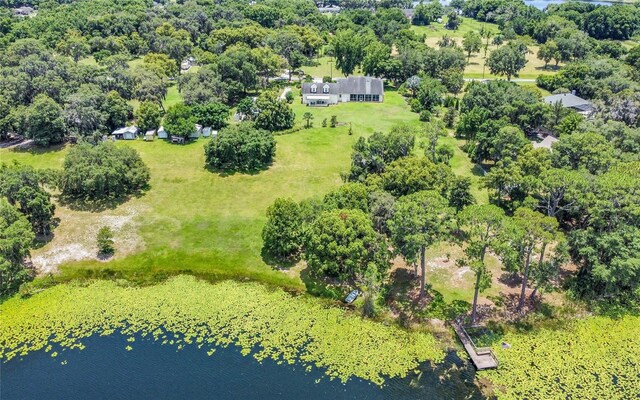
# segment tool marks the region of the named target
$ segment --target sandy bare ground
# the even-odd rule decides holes
[[[97,252],[96,237],[99,229],[104,226],[110,227],[113,232],[116,251],[115,258],[121,257],[144,249],[144,242],[140,237],[138,232],[143,206],[139,204],[131,204],[127,203],[112,210],[99,212],[75,211],[58,205],[55,216],[60,219],[61,223],[54,231],[54,236],[52,240],[42,247],[32,252],[32,262],[40,274],[54,273],[58,271],[58,267],[67,262],[98,259]]]

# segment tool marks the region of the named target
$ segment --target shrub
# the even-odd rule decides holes
[[[129,147],[118,147],[109,142],[104,142],[94,146],[84,143],[72,148],[65,158],[59,184],[63,197],[74,200],[96,201],[119,198],[147,188],[150,177],[149,170],[135,150]]]
[[[423,122],[429,122],[431,119],[431,112],[427,110],[424,110],[420,112],[419,116],[419,120]]]
[[[295,97],[292,91],[290,91],[285,94],[285,98],[287,102],[287,103],[292,104],[295,98]]]
[[[258,129],[251,123],[246,122],[228,127],[222,130],[219,135],[208,143],[205,148],[206,164],[215,169],[230,171],[253,171],[266,168],[272,161],[275,154],[275,149],[276,143],[272,134],[268,131],[262,129]]]
[[[457,112],[455,108],[453,107],[449,107],[451,108],[448,108],[444,116],[443,120],[447,128],[453,128],[455,124],[455,121],[457,116]]]
[[[112,255],[115,251],[113,237],[113,233],[109,227],[104,226],[98,231],[97,238],[97,244],[100,255]]]
[[[419,113],[423,108],[419,100],[414,98],[415,99],[412,99],[410,103],[411,111],[417,113]]]

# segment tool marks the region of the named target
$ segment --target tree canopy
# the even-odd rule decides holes
[[[268,131],[256,127],[253,123],[248,122],[244,122],[239,124],[230,126],[221,130],[217,136],[207,143],[205,150],[206,163],[211,167],[219,170],[232,172],[234,171],[249,172],[267,168],[272,162],[275,155],[276,147],[276,143],[272,134]]]
[[[149,170],[140,157],[136,150],[129,147],[117,146],[109,142],[103,142],[95,146],[84,143],[73,147],[65,157],[62,172],[59,179],[59,185],[63,196],[71,200],[98,202],[118,199],[138,192],[147,188],[150,177]]]

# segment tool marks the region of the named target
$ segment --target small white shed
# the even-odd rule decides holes
[[[144,136],[144,141],[152,141],[154,140],[155,132],[154,130],[150,130],[146,132]]]
[[[160,126],[157,131],[157,137],[160,139],[168,139],[168,134],[165,130],[163,126]]]
[[[209,137],[211,136],[212,128],[210,127],[204,127],[202,130],[202,136],[205,137]]]
[[[196,123],[194,131],[189,135],[189,138],[199,138],[202,132],[202,126]]]

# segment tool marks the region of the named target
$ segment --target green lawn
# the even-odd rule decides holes
[[[275,163],[267,170],[254,175],[237,174],[225,177],[204,169],[204,138],[180,147],[163,141],[145,142],[140,140],[117,143],[135,148],[151,170],[151,188],[143,196],[132,199],[112,209],[94,212],[58,206],[55,214],[61,220],[52,241],[33,251],[34,258],[49,260],[66,251],[95,251],[95,230],[106,223],[115,226],[117,256],[109,262],[96,261],[92,255],[81,260],[62,261],[62,274],[67,277],[90,276],[101,270],[100,274],[122,274],[126,277],[143,280],[152,280],[153,276],[188,272],[213,278],[245,277],[294,288],[302,288],[303,284],[295,274],[284,274],[265,264],[261,257],[261,230],[264,223],[266,208],[278,197],[290,197],[297,200],[323,195],[341,184],[340,173],[348,169],[352,144],[362,135],[367,136],[376,131],[387,131],[396,124],[406,123],[419,128],[421,124],[400,95],[393,91],[387,91],[384,103],[349,103],[323,108],[308,108],[296,100],[293,105],[299,126],[303,125],[302,114],[308,111],[314,115],[314,127],[278,137]],[[42,168],[60,168],[67,148],[56,147],[48,150],[18,151],[0,150],[2,161],[16,160]],[[457,146],[452,166],[456,173],[478,179],[474,174],[473,166],[458,147],[460,143],[452,138],[444,138]],[[330,119],[335,114],[340,125],[335,128],[321,128],[323,118]],[[486,201],[486,193],[476,186],[473,190],[479,201]],[[350,124],[354,135],[348,134]]]
[[[336,68],[335,61],[334,57],[323,56],[318,58],[314,60],[318,62],[318,66],[305,66],[301,67],[305,74],[314,77],[321,78],[325,76],[332,76],[334,79],[343,77],[344,76],[341,71]],[[361,71],[358,67],[353,75],[361,75]]]

